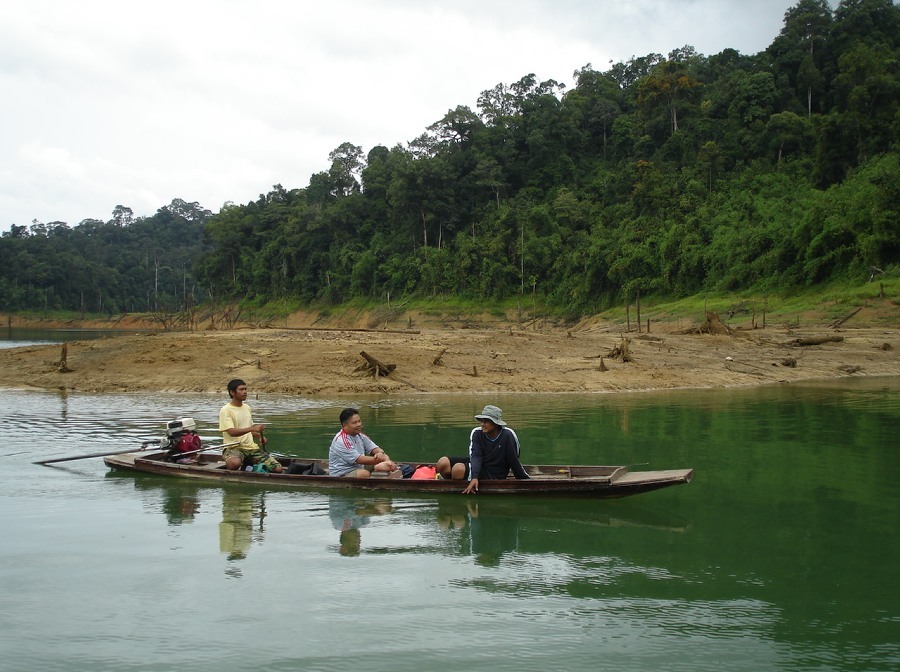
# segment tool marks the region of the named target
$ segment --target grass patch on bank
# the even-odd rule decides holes
[[[497,301],[452,297],[406,297],[388,302],[359,298],[336,306],[325,303],[306,304],[296,299],[286,298],[268,302],[248,301],[215,305],[205,304],[197,307],[198,318],[203,321],[215,318],[217,328],[228,328],[221,317],[230,311],[237,325],[287,326],[290,317],[306,314],[299,318],[309,326],[355,325],[378,329],[389,328],[416,329],[418,320],[460,325],[498,322],[524,325],[542,321],[559,326],[570,326],[584,319],[597,318],[637,330],[637,305],[633,299],[626,309],[625,302],[594,315],[585,315],[545,303],[531,294]],[[675,323],[685,328],[704,322],[706,311],[718,313],[721,320],[733,326],[820,325],[824,326],[839,320],[858,308],[863,308],[866,322],[870,326],[900,327],[900,278],[882,274],[869,282],[857,284],[838,283],[778,292],[705,292],[682,298],[647,296],[641,298],[641,323]],[[47,312],[36,310],[11,314],[0,313],[5,325],[9,320],[13,326],[38,325],[49,321],[76,326],[83,321],[97,323],[99,328],[111,328],[125,317],[153,319],[153,314],[136,313],[109,315],[56,310]]]
[[[780,324],[796,325],[809,322],[822,325],[841,319],[857,308],[878,308],[881,315],[873,318],[874,323],[897,326],[900,321],[900,278],[887,277],[855,286],[837,283],[781,292],[708,292],[677,299],[648,296],[641,299],[641,319],[664,322],[679,320],[702,322],[707,311],[717,313],[724,322],[754,323],[758,326]],[[637,304],[633,301],[626,310],[625,304],[600,313],[601,317],[611,321],[625,323],[630,318],[633,327],[637,322]]]

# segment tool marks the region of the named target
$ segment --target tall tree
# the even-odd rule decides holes
[[[800,0],[797,4],[785,11],[783,28],[768,50],[774,60],[776,68],[785,72],[790,82],[798,91],[802,91],[806,102],[806,110],[808,115],[812,114],[814,93],[821,93],[823,78],[821,71],[825,57],[825,47],[832,21],[832,13],[827,0]]]
[[[329,174],[333,187],[333,193],[337,196],[347,196],[360,192],[360,186],[358,177],[365,165],[364,156],[362,148],[351,143],[345,142],[328,154],[331,165]]]
[[[647,116],[651,115],[657,104],[661,102],[666,108],[669,121],[669,132],[674,135],[679,129],[679,110],[682,105],[691,98],[694,89],[701,84],[689,72],[689,65],[685,60],[668,60],[659,64],[645,77],[638,83],[638,104]]]

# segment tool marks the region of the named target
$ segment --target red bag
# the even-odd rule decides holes
[[[202,448],[202,442],[200,436],[195,433],[189,432],[184,434],[179,438],[175,448],[176,451],[182,453],[193,452]]]
[[[417,467],[410,479],[413,480],[435,480],[437,473],[436,468],[432,466],[424,465]]]

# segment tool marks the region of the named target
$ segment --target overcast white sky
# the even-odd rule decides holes
[[[226,201],[246,204],[279,183],[288,188],[305,187],[313,173],[329,169],[328,153],[346,140],[362,147],[405,145],[458,104],[475,110],[479,93],[499,83],[513,83],[529,73],[573,86],[573,72],[589,63],[602,72],[615,62],[690,45],[707,56],[729,47],[749,55],[764,50],[780,32],[784,14],[797,0],[376,0],[153,0],[0,0],[0,231],[15,223],[64,221],[74,226],[87,217],[106,221],[117,204],[131,207],[137,216],[150,215],[177,197],[217,212]]]

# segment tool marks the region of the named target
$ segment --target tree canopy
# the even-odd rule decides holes
[[[635,289],[674,297],[707,289],[784,288],[868,275],[872,267],[900,269],[900,173],[898,169],[900,9],[890,0],[842,0],[833,12],[826,0],[801,0],[784,14],[783,28],[765,51],[748,56],[731,49],[706,57],[687,44],[668,53],[635,57],[598,72],[589,63],[573,72],[573,87],[529,73],[513,84],[500,83],[478,95],[476,111],[459,105],[403,146],[364,148],[347,141],[328,154],[329,169],[311,176],[307,187],[288,189],[278,185],[252,203],[225,206],[216,214],[178,200],[148,218],[134,218],[129,208],[117,207],[110,222],[86,221],[71,229],[61,222],[13,228],[0,242],[0,306],[11,309],[44,305],[127,310],[204,298],[341,302],[355,297],[460,296],[491,301],[528,293],[569,311],[600,310]]]

